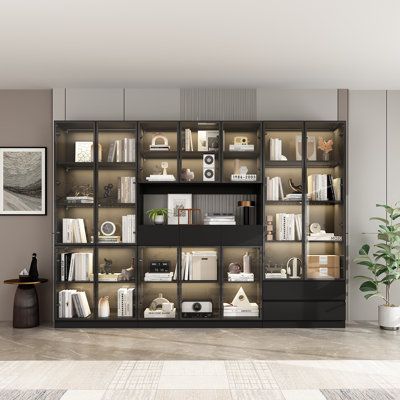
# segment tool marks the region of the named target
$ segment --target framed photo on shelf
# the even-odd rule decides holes
[[[198,151],[214,151],[218,150],[219,144],[219,131],[217,130],[199,130],[198,133]]]
[[[43,147],[2,147],[0,150],[0,215],[46,215],[47,211],[46,194],[47,188],[46,183],[47,173],[47,148]]]
[[[169,212],[168,219],[168,225],[178,225],[178,209],[187,209],[192,208],[192,194],[168,194],[168,208]],[[179,215],[181,224],[188,224],[188,220],[187,215],[182,215],[182,211]]]

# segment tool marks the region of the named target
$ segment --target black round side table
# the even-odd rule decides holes
[[[39,279],[36,281],[30,281],[24,282],[17,279],[11,279],[3,281],[5,284],[18,285],[16,291],[14,299],[13,318],[13,328],[31,328],[39,325],[39,310],[38,299],[36,289],[36,285],[44,283],[48,281],[47,279]]]

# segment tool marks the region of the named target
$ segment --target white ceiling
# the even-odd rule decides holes
[[[400,0],[140,0],[0,0],[0,88],[105,87],[238,87],[400,89]]]

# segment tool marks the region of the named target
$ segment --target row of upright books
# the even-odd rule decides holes
[[[132,317],[134,314],[134,294],[135,288],[119,288],[117,292],[117,298],[118,308],[117,313],[118,317]]]
[[[291,240],[302,240],[302,214],[298,214],[276,213],[276,240],[282,240],[280,241]]]
[[[109,162],[135,162],[136,156],[135,158],[136,148],[135,139],[131,138],[126,138],[114,141],[110,144],[109,149],[107,160]]]
[[[273,161],[281,161],[282,159],[282,140],[277,138],[271,138],[270,141],[270,160]]]
[[[67,289],[61,290],[58,294],[58,300],[59,318],[74,318],[72,317],[84,318],[88,317],[91,313],[90,307],[87,298],[86,293],[82,291],[78,291],[74,289]]]
[[[74,253],[68,252],[66,253],[61,253],[60,256],[61,257],[60,264],[60,281],[89,281],[90,277],[93,273],[93,253]]]
[[[135,203],[136,199],[136,179],[137,178],[129,176],[131,177],[119,177],[118,180],[118,201],[121,203]]]
[[[266,180],[267,200],[272,201],[284,200],[284,196],[281,177],[272,177],[272,178],[267,176]]]
[[[331,174],[313,174],[308,176],[308,194],[311,200],[320,201],[341,201],[341,178],[333,178]]]
[[[62,239],[63,243],[87,243],[87,239],[84,221],[82,218],[62,218]]]
[[[136,216],[133,214],[130,214],[122,216],[122,242],[125,243],[135,243],[136,239]]]

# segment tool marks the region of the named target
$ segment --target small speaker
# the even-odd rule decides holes
[[[203,181],[215,181],[215,155],[213,154],[204,154],[203,157]]]

